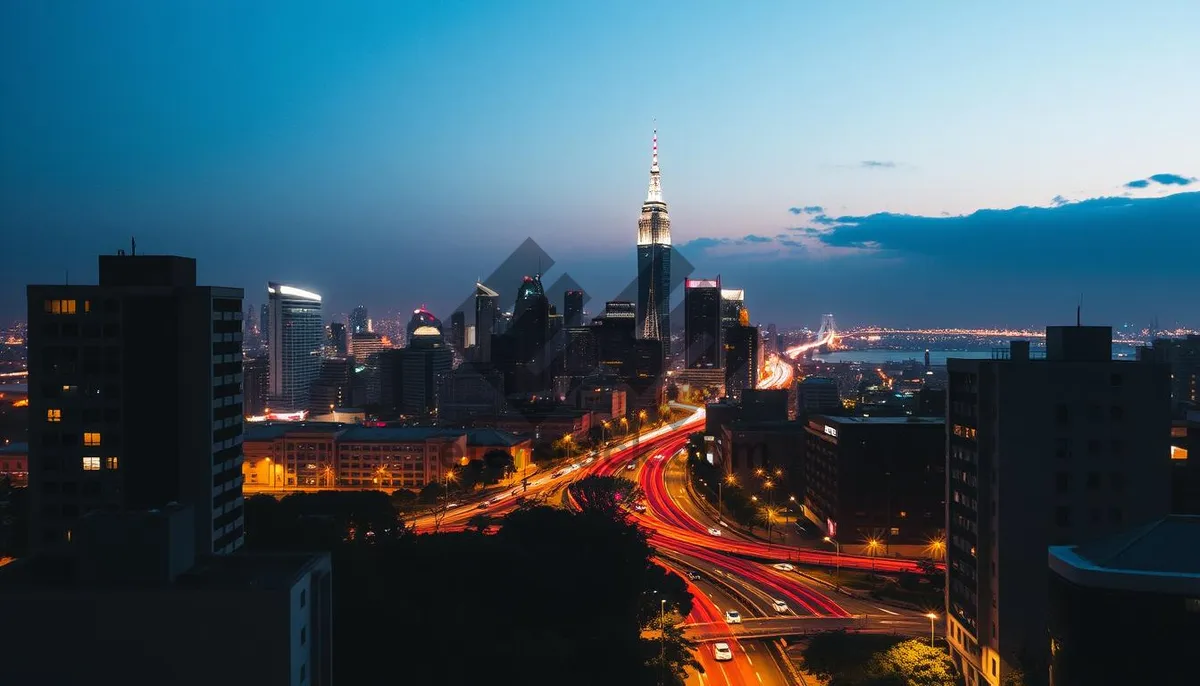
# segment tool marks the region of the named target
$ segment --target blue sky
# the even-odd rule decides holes
[[[658,121],[664,181],[676,241],[700,271],[746,286],[754,319],[814,324],[830,309],[843,321],[922,325],[1033,324],[1068,319],[1082,291],[1093,316],[1108,323],[1138,317],[1200,324],[1193,298],[1196,202],[1160,197],[1200,189],[1200,137],[1197,133],[1200,3],[1090,1],[982,3],[798,2],[356,2],[192,0],[61,1],[0,4],[0,228],[10,257],[0,275],[0,317],[20,316],[25,283],[94,279],[96,253],[122,248],[135,233],[141,250],[196,256],[205,282],[244,286],[257,303],[267,280],[294,280],[326,293],[332,310],[453,306],[475,276],[488,273],[519,241],[531,236],[594,293],[620,289],[632,275],[634,229],[646,182],[650,128]],[[1093,198],[1138,199],[1101,231],[1082,220]],[[977,213],[1027,206],[1049,210]]]

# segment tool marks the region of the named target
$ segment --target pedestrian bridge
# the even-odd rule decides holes
[[[697,642],[737,639],[775,638],[841,630],[856,632],[889,633],[904,635],[929,635],[929,619],[917,616],[875,615],[857,615],[849,617],[837,617],[802,615],[789,616],[762,618],[745,618],[741,624],[728,624],[724,622],[694,623],[681,625],[687,638]]]

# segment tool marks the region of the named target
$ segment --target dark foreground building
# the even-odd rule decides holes
[[[1089,686],[1103,684],[1142,684],[1160,686],[1196,684],[1195,650],[1200,644],[1200,516],[1173,516],[1121,535],[1082,546],[1050,547],[1050,679],[1052,686]]]

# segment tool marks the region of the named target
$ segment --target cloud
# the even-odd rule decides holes
[[[1053,206],[1058,207],[1066,204],[1069,202],[1063,195],[1057,195],[1052,198],[1051,202]]]
[[[1164,185],[1177,185],[1184,186],[1189,185],[1197,180],[1195,177],[1184,177],[1179,175],[1162,173],[1150,176],[1148,180]]]
[[[795,215],[806,214],[820,214],[824,212],[824,208],[821,206],[806,206],[802,207],[793,207],[789,208],[789,212]]]
[[[772,242],[772,238],[768,237],[753,235],[748,235],[742,240],[746,242],[757,243],[767,243]]]
[[[860,162],[860,166],[864,168],[894,168],[897,166],[895,162],[889,161],[866,160]]]
[[[1167,173],[1155,174],[1145,179],[1140,179],[1131,181],[1124,184],[1124,188],[1135,189],[1145,189],[1152,183],[1163,185],[1187,186],[1197,181],[1196,177],[1185,177],[1180,175]]]

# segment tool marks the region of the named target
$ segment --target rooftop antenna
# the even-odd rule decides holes
[[[136,238],[131,236],[131,255],[136,255]]]

